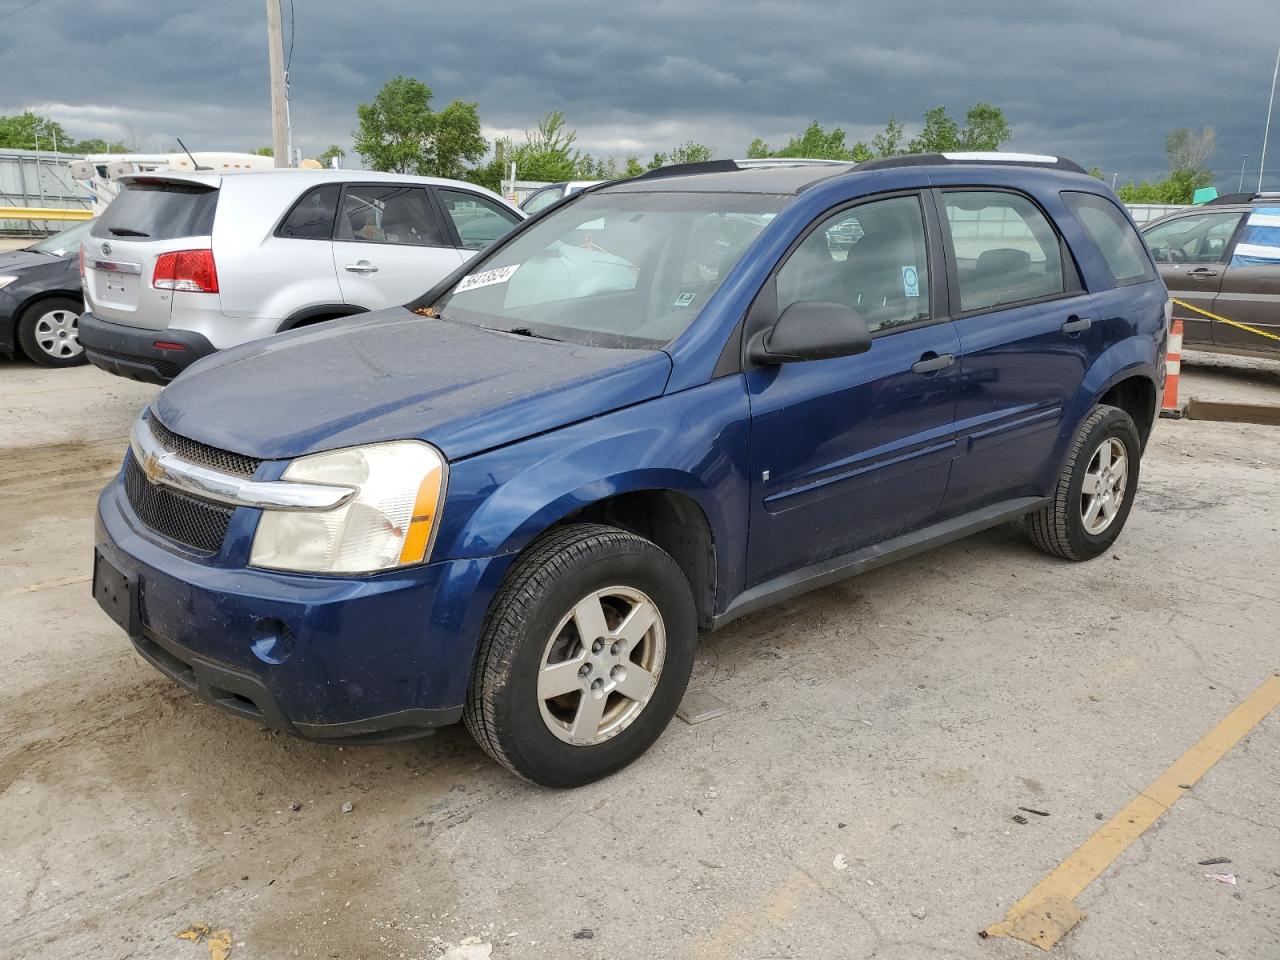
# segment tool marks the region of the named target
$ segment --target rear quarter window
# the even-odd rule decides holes
[[[1061,195],[1064,201],[1099,249],[1116,283],[1136,282],[1153,278],[1154,274],[1142,240],[1123,214],[1112,201],[1099,195],[1065,190]]]
[[[185,237],[209,236],[212,230],[218,195],[218,189],[198,184],[162,181],[124,183],[120,192],[95,223],[90,235],[99,238],[115,238],[139,240],[167,240]]]

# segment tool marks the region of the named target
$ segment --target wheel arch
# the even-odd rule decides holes
[[[327,303],[314,305],[297,311],[284,320],[278,328],[276,332],[283,332],[325,320],[354,315],[368,311],[364,307],[343,303]]]
[[[630,531],[651,541],[670,555],[683,572],[691,587],[700,628],[710,629],[715,610],[717,578],[716,541],[706,514],[698,502],[686,493],[671,489],[649,488],[616,494],[586,505],[553,524],[551,529],[577,522],[598,522]]]
[[[1149,438],[1156,415],[1156,384],[1146,375],[1133,375],[1114,382],[1097,399],[1097,403],[1113,406],[1123,410],[1132,418],[1138,430],[1141,443],[1144,449]]]

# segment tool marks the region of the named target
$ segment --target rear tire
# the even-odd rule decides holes
[[[17,340],[24,354],[37,365],[49,368],[69,367],[86,363],[87,359],[78,338],[78,319],[83,310],[83,302],[67,297],[49,297],[28,306],[20,315],[17,322]]]
[[[689,584],[675,561],[651,541],[617,528],[596,524],[576,524],[554,530],[533,543],[508,574],[489,610],[464,713],[466,728],[487,753],[519,776],[543,785],[562,788],[584,785],[613,773],[640,757],[665,729],[684,694],[692,667],[696,638],[696,614]]]
[[[1025,519],[1026,528],[1034,544],[1047,553],[1067,560],[1080,561],[1091,559],[1106,551],[1119,536],[1132,507],[1138,481],[1142,447],[1137,428],[1129,414],[1116,407],[1097,404],[1083,422],[1073,440],[1050,502]]]

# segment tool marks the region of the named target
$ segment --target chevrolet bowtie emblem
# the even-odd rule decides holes
[[[154,485],[158,483],[160,479],[165,473],[165,469],[161,464],[158,456],[153,453],[148,455],[143,462],[142,467],[145,474],[149,482]]]

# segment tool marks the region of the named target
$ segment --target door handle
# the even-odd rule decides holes
[[[1061,331],[1066,334],[1073,334],[1085,331],[1090,327],[1093,321],[1089,318],[1082,318],[1073,316],[1061,325]]]
[[[367,274],[377,272],[379,268],[375,265],[366,260],[361,260],[356,263],[346,265],[344,269],[350,272],[360,274]]]
[[[1206,279],[1218,276],[1218,271],[1210,269],[1206,267],[1199,267],[1190,271],[1186,275],[1189,277],[1197,279]]]
[[[950,366],[954,363],[956,358],[953,354],[941,354],[943,355],[926,356],[912,365],[911,372],[919,374],[931,374]]]

